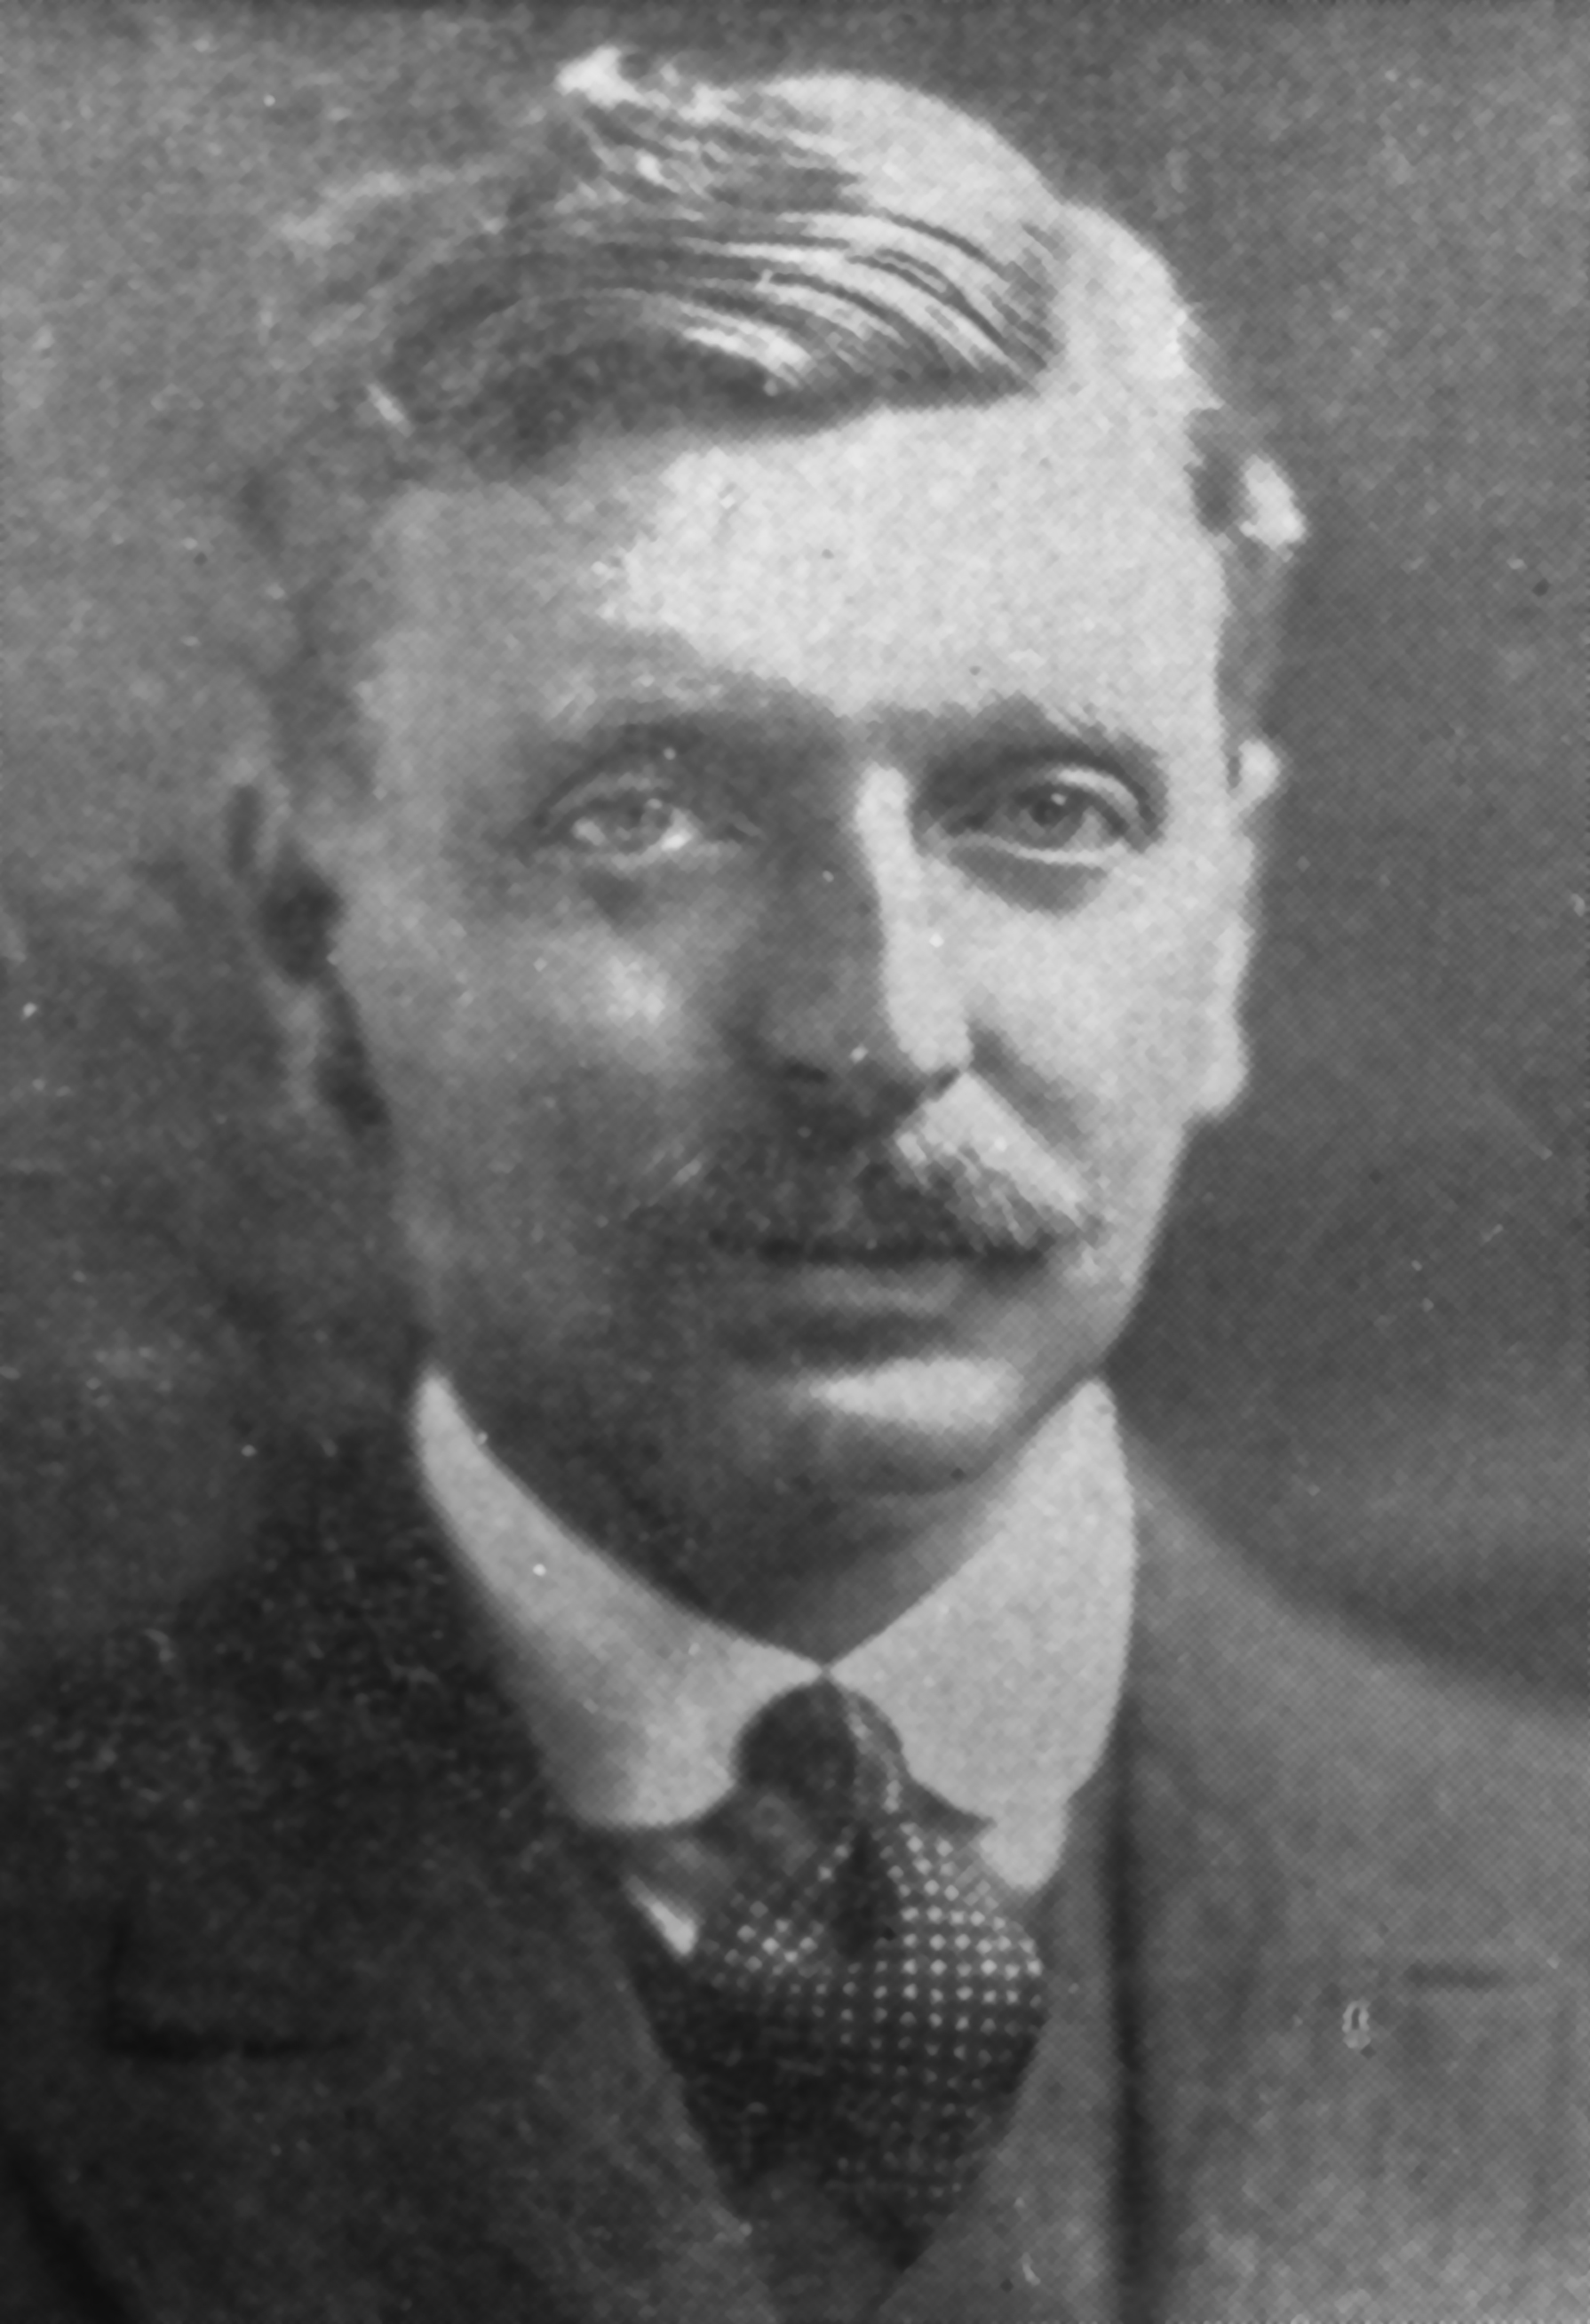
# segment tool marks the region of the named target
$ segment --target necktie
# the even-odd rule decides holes
[[[802,1864],[743,1875],[704,1922],[663,2032],[689,2053],[698,2112],[746,2170],[794,2147],[843,2204],[904,2260],[919,2249],[973,2176],[1026,2063],[1043,2016],[1043,1978],[1034,1943],[1004,1907],[965,1839],[935,1824],[888,1722],[864,1699],[825,1680],[780,1698],[754,1721],[740,1743],[741,1784],[752,1798],[797,1810],[809,1837]]]

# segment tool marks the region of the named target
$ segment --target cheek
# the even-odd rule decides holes
[[[1006,1069],[1044,1109],[1120,1167],[1130,1167],[1135,1155],[1152,1171],[1175,1145],[1201,1088],[1217,1033],[1212,1020],[1218,934],[1210,910],[1172,908],[1163,887],[1036,929],[1030,926],[984,955],[979,981],[986,998],[985,1022],[997,1028],[996,1046]]]
[[[396,1121],[400,1155],[411,1176],[418,1168],[471,1187],[486,1178],[541,1180],[564,1157],[571,1173],[617,1176],[657,1136],[667,1091],[685,1074],[693,1026],[689,997],[656,961],[609,942],[475,925],[456,914],[389,896],[348,917],[337,958],[379,1081]]]
[[[1212,1010],[1218,943],[1213,922],[1190,913],[1147,917],[1137,931],[1118,977],[1118,1056],[1129,1085],[1151,1100],[1160,1093],[1166,1110],[1175,1111],[1200,1084],[1213,1035]]]

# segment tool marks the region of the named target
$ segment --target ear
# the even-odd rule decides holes
[[[1256,930],[1256,886],[1266,809],[1284,777],[1281,753],[1264,738],[1252,737],[1236,746],[1231,771],[1237,841],[1224,922],[1218,942],[1208,996],[1209,1056],[1197,1110],[1201,1119],[1214,1119],[1230,1111],[1246,1090],[1250,1060],[1244,1016],[1244,1000]]]
[[[237,747],[228,764],[224,837],[227,867],[239,890],[262,966],[262,983],[280,1038],[286,1093],[297,1110],[312,1114],[330,1109],[346,1127],[363,1131],[384,1122],[385,1113],[368,1066],[351,1004],[335,972],[333,941],[341,902],[336,887],[308,840],[301,816],[267,748],[256,741]]]
[[[331,933],[337,915],[336,891],[310,853],[275,770],[251,758],[246,761],[234,761],[225,804],[225,842],[227,868],[242,893],[249,923],[271,970],[292,984],[310,984],[329,967]]]

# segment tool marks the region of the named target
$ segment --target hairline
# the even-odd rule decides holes
[[[502,484],[531,490],[602,443],[714,428],[724,440],[751,441],[773,432],[812,437],[878,409],[953,411],[1100,391],[1149,414],[1187,487],[1189,516],[1217,545],[1223,587],[1221,702],[1251,730],[1269,678],[1291,534],[1280,547],[1241,521],[1245,482],[1264,462],[1283,500],[1289,495],[1200,321],[1161,254],[1104,207],[1068,192],[995,130],[944,100],[905,85],[841,74],[732,84],[725,101],[793,105],[791,129],[852,175],[858,229],[944,235],[978,265],[1036,265],[1052,307],[983,312],[970,342],[958,337],[955,282],[907,358],[887,297],[850,356],[825,345],[820,306],[832,286],[818,264],[811,309],[794,340],[785,292],[750,293],[723,309],[723,327],[741,335],[727,357],[710,307],[693,309],[692,262],[662,277],[662,314],[640,302],[590,337],[576,300],[572,330],[475,377],[464,361],[461,403],[437,402],[430,364],[468,351],[479,320],[467,304],[482,248],[501,268],[510,190],[541,148],[496,145],[470,165],[370,176],[334,192],[309,218],[290,222],[282,238],[326,273],[335,313],[298,343],[312,407],[273,464],[291,512],[296,462],[307,466],[308,534],[278,534],[284,610],[298,630],[297,674],[315,666],[315,701],[328,708],[350,657],[391,624],[371,622],[371,591],[384,521],[409,489],[466,492]],[[889,140],[901,123],[939,122],[992,187],[993,208],[949,209],[912,152],[900,199],[893,147],[877,173],[854,135],[869,107]],[[372,208],[440,204],[439,243],[418,233],[418,305],[392,304],[386,276],[360,274],[357,254]],[[565,70],[548,104],[554,135],[607,123],[611,107],[648,94],[611,51]],[[707,84],[679,84],[664,93],[664,119],[674,129],[685,115]],[[588,252],[594,311],[605,313],[600,221]],[[446,207],[464,187],[483,189],[457,244],[458,217]],[[352,302],[335,273],[345,249],[354,254]],[[307,788],[313,773],[290,749],[289,773]],[[765,230],[777,240],[786,213],[775,209]],[[586,249],[577,212],[569,248]],[[605,185],[603,155],[588,183]]]

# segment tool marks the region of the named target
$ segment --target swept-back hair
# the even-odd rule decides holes
[[[1253,724],[1271,670],[1283,574],[1303,529],[1289,485],[1227,391],[1210,343],[1157,252],[1097,206],[1066,199],[992,128],[924,94],[880,79],[836,74],[719,84],[670,66],[641,72],[608,49],[575,63],[478,159],[361,177],[279,230],[284,272],[265,318],[291,420],[281,447],[244,498],[298,612],[297,647],[272,693],[295,760],[337,696],[337,645],[370,617],[349,609],[350,530],[404,483],[523,475],[594,429],[640,426],[666,416],[813,424],[874,405],[977,401],[1100,385],[1162,431],[1186,470],[1192,506],[1219,542],[1228,586],[1222,683],[1234,731]]]

